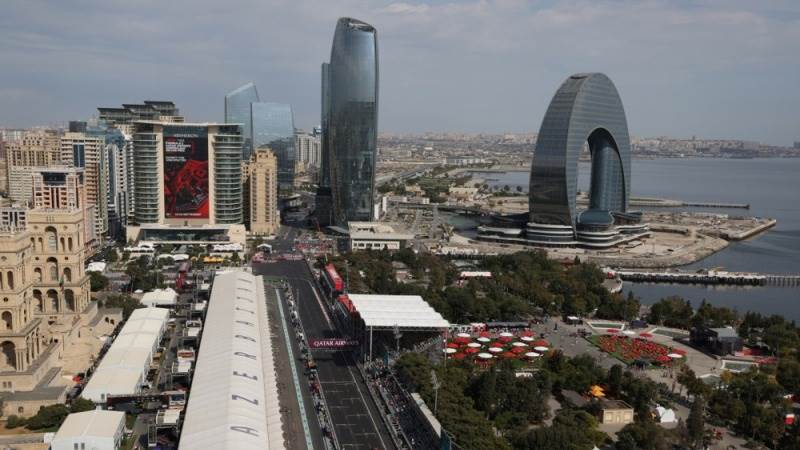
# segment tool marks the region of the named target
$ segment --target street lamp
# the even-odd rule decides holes
[[[437,376],[434,370],[431,370],[431,379],[432,387],[434,391],[434,415],[437,414],[438,406],[438,391],[441,385],[438,380]]]

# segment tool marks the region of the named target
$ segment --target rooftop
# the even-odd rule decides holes
[[[124,420],[125,413],[120,411],[93,410],[82,412],[69,414],[55,435],[54,441],[62,440],[68,440],[80,437],[104,437],[113,438],[115,434],[119,429]]]
[[[364,321],[367,327],[386,328],[397,326],[401,328],[423,328],[440,329],[449,327],[449,322],[442,317],[440,313],[436,312],[420,295],[383,295],[349,294],[348,296],[354,307]]]

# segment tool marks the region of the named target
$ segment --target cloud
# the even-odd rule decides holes
[[[564,78],[577,71],[604,71],[616,82],[626,106],[633,134],[732,137],[784,143],[800,138],[795,106],[800,103],[800,89],[792,75],[800,70],[800,4],[792,0],[757,2],[742,0],[645,0],[451,0],[388,2],[384,0],[278,0],[196,1],[189,2],[76,0],[68,5],[61,2],[11,2],[0,17],[0,57],[4,62],[0,85],[14,93],[14,102],[0,102],[0,125],[27,125],[87,117],[98,107],[153,98],[174,99],[191,120],[221,120],[223,93],[253,79],[266,99],[293,103],[298,126],[309,128],[319,121],[319,64],[328,59],[336,18],[351,15],[375,25],[379,34],[381,77],[380,129],[388,131],[452,130],[481,132],[536,131],[550,97]]]

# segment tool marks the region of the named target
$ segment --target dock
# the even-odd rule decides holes
[[[638,271],[621,269],[610,272],[614,274],[624,281],[639,282],[665,283],[688,284],[717,285],[756,286],[791,287],[800,287],[800,274],[766,274],[745,272],[709,271],[696,272],[670,271],[659,272],[655,271]]]

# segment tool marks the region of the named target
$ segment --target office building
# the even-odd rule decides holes
[[[333,223],[333,212],[332,197],[330,185],[330,151],[328,145],[329,128],[328,123],[328,119],[330,111],[329,72],[330,67],[329,63],[323,62],[321,66],[321,124],[319,128],[320,146],[321,155],[320,162],[320,168],[318,178],[318,186],[315,196],[315,208],[312,217],[316,221],[318,226],[324,227],[329,226]]]
[[[242,148],[244,161],[249,161],[253,149],[251,121],[251,104],[260,101],[257,89],[252,81],[228,93],[225,97],[224,106],[225,122],[231,124],[241,124],[242,128],[242,136],[243,143]]]
[[[167,122],[183,122],[184,118],[180,114],[179,110],[172,101],[152,101],[148,100],[140,104],[123,104],[120,108],[112,107],[98,107],[99,119],[107,124],[108,126],[120,129],[129,134],[135,121],[147,120]]]
[[[278,207],[278,187],[277,178],[278,164],[277,159],[271,150],[267,147],[259,147],[253,154],[252,160],[247,168],[247,181],[245,190],[247,191],[247,217],[250,232],[254,234],[263,235],[275,234],[279,226]]]
[[[106,154],[107,168],[106,172],[108,223],[109,235],[118,238],[122,237],[127,220],[133,211],[133,182],[132,178],[133,152],[133,144],[130,135],[123,134],[119,129],[106,129]]]
[[[61,160],[67,167],[84,168],[84,181],[86,202],[86,206],[94,206],[94,217],[95,235],[101,238],[108,232],[108,165],[106,145],[106,136],[102,131],[91,133],[65,133],[61,139]]]
[[[11,201],[16,204],[25,205],[31,204],[32,200],[32,174],[40,168],[28,166],[9,166],[8,171],[9,190],[8,195]]]
[[[60,164],[61,151],[60,136],[58,131],[52,130],[33,130],[21,132],[16,140],[6,140],[6,155],[8,167],[34,166],[39,167],[55,165]]]
[[[242,143],[241,128],[236,124],[182,123],[144,121],[136,123],[133,137],[135,193],[135,226],[126,227],[128,239],[155,241],[191,241],[204,242],[212,239],[225,240],[232,230],[243,230],[242,155]]]
[[[8,178],[8,166],[7,161],[6,146],[4,141],[0,138],[0,195],[7,196],[9,191]]]
[[[0,207],[0,229],[13,231],[18,230],[25,230],[27,227],[27,214],[28,208],[19,206],[7,206],[3,207]]]
[[[312,167],[319,168],[321,164],[321,143],[318,136],[301,132],[296,134],[295,139],[295,145],[297,153],[297,161],[307,167],[311,166]]]
[[[332,202],[333,222],[344,228],[349,221],[369,221],[372,217],[375,173],[378,108],[378,55],[376,31],[373,26],[353,18],[340,18],[337,24],[332,45],[326,93],[330,103],[327,117],[326,150],[328,154]]]
[[[278,183],[281,188],[291,188],[294,183],[294,174],[296,157],[295,142],[295,134],[292,107],[286,104],[263,102],[251,103],[251,123],[253,147],[257,148],[265,146],[270,148],[277,158],[278,168]]]
[[[606,75],[598,73],[572,75],[564,82],[554,96],[547,110],[539,132],[530,175],[529,212],[524,229],[492,226],[479,227],[482,239],[551,247],[570,247],[605,248],[649,235],[646,225],[641,224],[641,214],[628,211],[631,175],[631,154],[627,123],[622,102],[615,86]],[[578,159],[587,141],[591,157],[590,205],[587,210],[580,212],[576,210]]]
[[[84,168],[51,167],[49,168],[41,168],[31,173],[33,201],[31,205],[35,208],[59,209],[82,209],[85,205]]]

